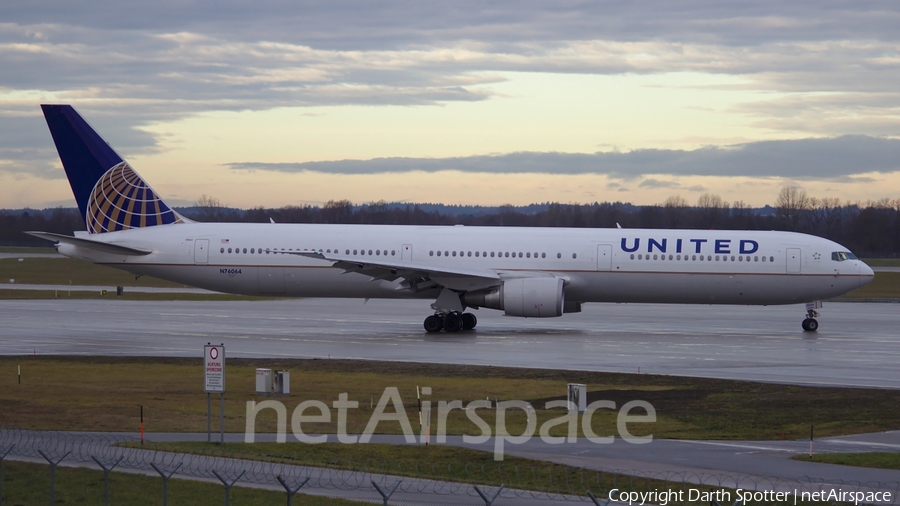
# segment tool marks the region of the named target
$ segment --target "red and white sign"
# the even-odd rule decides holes
[[[225,350],[223,345],[206,345],[204,348],[204,367],[205,393],[225,393]]]

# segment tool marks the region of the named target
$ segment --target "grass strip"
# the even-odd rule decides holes
[[[49,478],[50,465],[5,460],[2,465],[2,499],[4,504],[19,505],[48,504],[50,499]],[[102,471],[84,468],[57,467],[55,474],[55,500],[57,504],[78,505],[102,505],[104,485]],[[162,480],[158,477],[114,471],[110,475],[109,489],[110,495],[110,504],[126,504],[134,506],[155,506],[162,503]],[[224,488],[220,484],[173,478],[168,482],[168,504],[189,504],[193,506],[221,506],[224,498]],[[234,485],[231,491],[231,503],[252,506],[266,506],[285,503],[286,493]],[[301,494],[294,497],[294,503],[306,506],[354,506],[368,503]]]
[[[647,493],[652,491],[668,493],[665,504],[678,505],[712,504],[711,498],[730,505],[740,497],[735,489],[691,483],[685,480],[660,479],[649,473],[630,475],[588,469],[543,461],[507,456],[503,462],[495,462],[491,453],[466,448],[438,445],[423,446],[419,445],[352,444],[327,443],[323,444],[231,443],[220,445],[201,442],[145,443],[143,449],[343,470],[496,487],[503,485],[509,488],[552,494],[585,495],[590,492],[600,499],[608,497],[611,490],[617,489],[619,493]],[[764,502],[768,504],[802,505],[807,506],[826,503],[795,500],[793,495],[787,494]],[[137,447],[137,443],[127,443],[122,446]],[[649,502],[662,502],[651,498]]]
[[[861,467],[883,469],[900,470],[900,452],[866,452],[862,453],[834,453],[807,455],[796,455],[792,457],[793,460]]]
[[[29,258],[25,257],[21,262],[14,258],[0,259],[0,281],[5,282],[9,279],[15,279],[18,284],[49,284],[60,285],[69,284],[78,285],[159,287],[164,288],[178,287],[183,288],[187,286],[146,276],[135,279],[134,275],[125,271],[70,258]]]
[[[645,476],[630,476],[592,470],[548,462],[508,456],[501,462],[494,461],[492,453],[445,445],[428,445],[350,444],[328,443],[311,445],[298,443],[287,444],[267,443],[244,444],[232,443],[221,445],[198,442],[168,443],[145,443],[143,449],[248,460],[363,472],[495,487],[502,485],[509,488],[554,494],[571,494],[584,496],[590,491],[600,498],[605,497],[612,488],[624,491],[685,490],[684,496],[687,500],[687,488],[709,492],[723,489],[686,483],[676,483]],[[685,500],[672,502],[677,505],[709,502]],[[127,443],[122,446],[138,447],[138,443]]]
[[[320,400],[330,407],[343,391],[360,406],[348,411],[347,432],[362,433],[386,387],[397,387],[411,426],[418,431],[416,387],[432,386],[432,435],[437,432],[437,403],[442,400],[527,400],[537,409],[538,426],[563,414],[561,410],[542,410],[547,400],[564,398],[567,382],[588,384],[588,401],[611,400],[619,408],[631,400],[644,400],[655,406],[658,422],[628,424],[629,431],[636,436],[651,434],[656,438],[758,440],[807,438],[811,423],[820,437],[900,429],[900,390],[814,387],[686,377],[474,366],[347,360],[229,359],[225,417],[226,431],[241,433],[246,429],[247,401],[274,400],[255,394],[255,369],[259,367],[291,371],[291,395],[274,399],[284,404],[289,419],[295,407],[304,400]],[[147,432],[206,432],[206,396],[203,392],[203,367],[199,358],[0,356],[0,426],[42,430],[100,431],[137,431],[140,423],[139,406],[143,406]],[[463,410],[453,410],[447,418],[447,434],[481,434]],[[600,409],[592,420],[597,436],[616,435],[616,411]],[[256,418],[257,433],[274,433],[278,424],[275,410],[265,409]],[[508,410],[506,420],[509,434],[523,434],[527,421],[523,410]],[[336,412],[332,411],[331,423],[303,423],[303,431],[312,434],[336,434]],[[399,422],[379,423],[374,433],[401,434]],[[480,417],[493,427],[496,419],[494,410],[478,410]],[[551,435],[564,435],[565,425],[552,429]],[[21,365],[21,385],[16,373]]]
[[[840,298],[900,298],[900,272],[876,272],[872,282],[858,289],[841,296]]]
[[[100,286],[94,291],[37,290],[4,290],[0,284],[0,300],[66,299],[86,299],[107,300],[112,302],[120,300],[151,301],[258,301],[275,299],[268,297],[244,296],[212,293],[208,294],[182,293],[143,293],[130,291],[126,288],[122,296],[117,296],[114,288],[110,287]],[[105,295],[100,292],[105,289],[109,293]]]
[[[900,267],[900,258],[869,258],[861,260],[871,267]]]

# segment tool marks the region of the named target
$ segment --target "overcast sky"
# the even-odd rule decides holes
[[[233,206],[275,206],[341,199],[493,204],[609,200],[655,203],[677,193],[692,201],[705,191],[758,206],[772,202],[782,184],[799,184],[816,196],[858,200],[900,197],[900,5],[896,2],[717,2],[424,2],[280,1],[153,2],[35,0],[0,4],[0,208],[74,204],[38,104],[71,103],[168,200],[181,205],[207,193]]]

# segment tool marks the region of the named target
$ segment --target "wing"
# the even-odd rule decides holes
[[[402,278],[401,289],[409,289],[416,291],[443,286],[453,290],[464,291],[475,290],[500,285],[501,276],[493,270],[473,268],[459,268],[445,269],[429,264],[410,261],[393,261],[386,258],[382,259],[362,258],[332,253],[314,252],[277,252],[283,254],[290,254],[332,262],[333,266],[342,269],[348,273],[353,272],[369,276],[374,280],[383,280],[392,281]]]

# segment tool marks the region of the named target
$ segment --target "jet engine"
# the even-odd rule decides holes
[[[463,296],[463,302],[468,306],[504,310],[506,315],[524,317],[557,317],[563,314],[565,305],[564,296],[564,280],[556,277],[533,277],[506,280],[498,287],[467,292]]]

